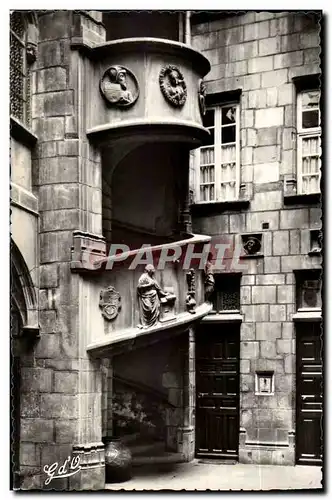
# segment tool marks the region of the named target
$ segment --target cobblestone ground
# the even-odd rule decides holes
[[[251,465],[241,464],[227,465],[200,463],[197,459],[190,463],[134,467],[133,478],[126,482],[106,485],[106,489],[111,490],[187,490],[191,491],[198,490],[288,490],[313,489],[321,489],[322,472],[320,467],[310,466],[297,466],[293,467],[287,466]]]

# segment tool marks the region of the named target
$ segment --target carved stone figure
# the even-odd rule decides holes
[[[187,90],[183,75],[178,68],[174,66],[169,65],[161,69],[159,77],[159,81],[161,90],[166,100],[172,104],[173,106],[180,107],[184,105],[186,101],[187,94]]]
[[[199,92],[199,105],[200,111],[202,116],[204,116],[206,112],[206,103],[205,105],[206,90],[207,90],[205,82],[202,80],[200,81]]]
[[[171,297],[168,293],[163,291],[157,282],[154,277],[155,273],[154,265],[148,264],[145,268],[144,272],[139,279],[137,288],[140,307],[140,328],[148,328],[158,323],[160,314],[160,307],[161,303],[167,303],[169,298],[175,301],[175,297]]]
[[[261,241],[262,235],[242,235],[242,241],[244,250],[247,255],[254,255],[260,252],[261,248]]]
[[[187,274],[187,278],[188,290],[186,299],[186,303],[187,309],[191,314],[195,314],[195,308],[196,304],[195,295],[195,273],[194,269],[190,269]]]
[[[126,68],[116,65],[107,69],[102,78],[100,84],[100,89],[103,96],[110,104],[121,107],[125,107],[134,103],[138,97],[138,85],[135,76]],[[128,81],[130,81],[131,86],[129,86]],[[132,86],[132,91],[129,87]]]
[[[205,299],[209,302],[211,302],[211,300],[215,287],[215,281],[213,273],[213,265],[211,261],[212,260],[208,260],[205,269],[205,283],[204,281],[205,289]]]
[[[108,320],[112,320],[116,318],[121,307],[121,297],[119,293],[115,289],[113,286],[109,286],[109,287],[101,291],[100,294],[99,306],[101,309],[103,317]]]

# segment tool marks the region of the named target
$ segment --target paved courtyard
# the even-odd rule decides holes
[[[207,463],[201,463],[198,459],[190,463],[145,466],[135,467],[133,471],[133,478],[126,482],[106,485],[106,489],[111,490],[191,490],[282,490],[321,489],[322,472],[320,467],[310,466],[297,466],[293,467],[287,466],[253,465],[240,464],[230,465]]]

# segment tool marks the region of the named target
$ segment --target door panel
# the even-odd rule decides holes
[[[196,409],[196,456],[211,456],[234,459],[238,458],[239,414],[239,326],[209,325],[201,329],[196,336],[196,392],[197,396]]]
[[[311,464],[318,465],[322,463],[322,455],[321,451],[322,439],[322,411],[323,407],[322,388],[322,362],[321,349],[322,345],[320,323],[302,323],[297,326],[297,411],[296,438],[296,461],[300,464]]]

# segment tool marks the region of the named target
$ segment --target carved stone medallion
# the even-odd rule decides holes
[[[121,307],[121,297],[119,293],[115,289],[113,286],[109,286],[109,287],[101,291],[100,294],[99,306],[101,310],[103,317],[108,320],[112,320],[116,318]]]
[[[201,79],[199,86],[199,106],[202,117],[205,115],[206,111],[205,96],[206,98],[206,85],[204,81],[202,80]]]
[[[159,77],[159,82],[162,93],[166,100],[171,104],[176,107],[181,107],[185,104],[187,96],[187,89],[185,81],[183,76],[180,70],[176,67],[171,65],[167,65],[161,69]]]
[[[134,74],[128,69],[122,66],[114,65],[106,70],[100,82],[100,91],[104,98],[110,105],[118,107],[128,107],[135,103],[139,95],[139,89],[137,80]]]

